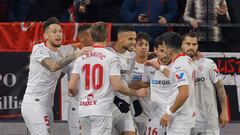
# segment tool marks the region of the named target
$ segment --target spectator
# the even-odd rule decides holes
[[[230,20],[230,18],[228,12],[227,5],[225,0],[187,0],[184,16],[183,17],[184,21],[190,23],[193,27],[194,28],[198,28],[199,35],[199,39],[200,41],[204,41],[208,40],[209,41],[221,41],[222,39],[221,34],[221,30],[219,27],[199,28],[199,23],[205,23],[212,24],[229,22]]]
[[[119,22],[119,13],[123,0],[75,0],[75,2],[77,21],[80,22],[84,21],[91,22],[101,21],[108,22]]]
[[[27,13],[26,21],[43,21],[49,18],[50,17],[56,17],[62,22],[67,22],[69,21],[68,10],[73,4],[73,1],[75,0],[34,0],[34,2],[32,3],[30,8]]]
[[[177,7],[176,0],[125,0],[122,6],[120,14],[124,22],[131,23],[157,23],[164,24],[176,21],[177,17],[178,10]],[[140,27],[142,28],[137,28],[137,31],[143,31],[148,32],[152,39],[149,43],[153,44],[153,40],[161,33],[166,31],[166,28],[158,27],[159,28],[153,27]]]
[[[26,16],[27,12],[30,7],[30,6],[34,0],[10,0],[9,3],[8,19],[10,21],[15,21],[20,22],[25,21]]]

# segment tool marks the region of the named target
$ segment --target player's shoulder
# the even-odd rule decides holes
[[[110,57],[117,57],[117,55],[113,52],[107,48],[103,48],[104,53]]]
[[[43,44],[45,43],[38,43],[40,44],[36,44],[33,46],[33,50],[38,49],[42,49],[47,47]]]
[[[214,61],[212,59],[204,57],[205,58],[201,58],[203,59],[202,63],[207,66],[211,66],[216,65]]]
[[[32,50],[32,54],[37,54],[43,52],[41,53],[46,52],[50,51],[49,50],[49,48],[48,50],[44,43],[39,43],[41,44],[36,44],[34,45]]]
[[[124,54],[125,56],[131,59],[134,59],[135,55],[135,52],[126,51]]]

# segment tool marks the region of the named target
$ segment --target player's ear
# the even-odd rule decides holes
[[[154,46],[154,52],[156,55],[157,50],[156,46],[155,48]]]
[[[47,33],[43,33],[45,34],[43,35],[45,40],[49,39],[48,38],[48,37]]]

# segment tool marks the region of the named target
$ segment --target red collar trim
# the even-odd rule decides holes
[[[183,53],[180,53],[180,54],[176,56],[176,58],[172,61],[175,62],[179,57],[183,56],[187,56]]]
[[[115,49],[116,43],[115,43],[111,46],[115,52],[117,52],[116,47]]]
[[[161,64],[161,63],[159,59],[157,57],[157,61],[160,66]]]
[[[93,48],[104,48],[104,45],[102,44],[95,44],[94,43]]]

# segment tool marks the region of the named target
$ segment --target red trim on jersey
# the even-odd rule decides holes
[[[93,48],[104,48],[104,45],[102,44],[95,44],[94,43]]]
[[[111,46],[115,52],[119,52],[115,49],[115,44],[117,43],[115,43]]]
[[[161,63],[159,59],[157,57],[157,61],[160,66],[161,64]]]
[[[177,61],[175,60],[182,56],[187,56],[183,53],[181,53],[177,55],[176,57],[173,61],[173,62]]]

